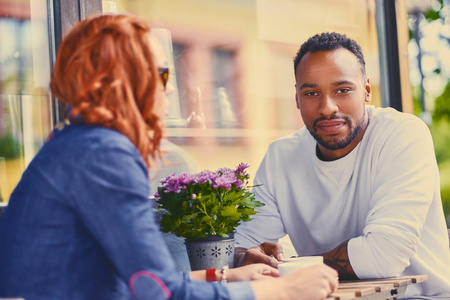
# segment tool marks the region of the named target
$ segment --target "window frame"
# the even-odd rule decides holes
[[[50,44],[49,46],[51,59],[50,61],[52,71],[56,60],[56,54],[65,35],[69,32],[73,25],[89,16],[96,14],[100,14],[102,11],[102,4],[101,0],[47,0],[48,14],[48,21],[49,27],[48,31]],[[63,121],[66,105],[58,100],[52,95],[52,105],[53,110],[52,114],[53,118],[53,126]]]

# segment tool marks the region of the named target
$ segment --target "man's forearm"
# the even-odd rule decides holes
[[[336,270],[339,274],[339,278],[342,280],[347,280],[358,279],[350,263],[348,256],[347,246],[349,241],[347,240],[334,249],[326,253],[322,254],[324,259],[324,263]]]

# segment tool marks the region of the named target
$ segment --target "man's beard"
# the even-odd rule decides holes
[[[363,128],[365,116],[365,107],[364,109],[363,116],[358,122],[356,126],[354,126],[352,121],[349,117],[345,116],[341,116],[333,115],[328,118],[324,116],[317,119],[313,122],[312,128],[306,127],[310,133],[319,144],[325,148],[329,150],[335,150],[342,149],[346,147],[354,141]],[[317,122],[327,120],[331,120],[333,119],[342,119],[346,121],[350,128],[350,134],[342,139],[332,137],[330,141],[324,141],[321,136],[317,135]]]

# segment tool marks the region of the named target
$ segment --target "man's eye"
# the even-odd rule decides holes
[[[315,92],[305,92],[304,95],[307,96],[314,96],[318,94]]]
[[[350,91],[351,90],[343,88],[341,89],[340,89],[336,92],[339,93],[346,93]]]

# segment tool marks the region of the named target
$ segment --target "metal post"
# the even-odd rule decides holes
[[[396,19],[395,0],[376,0],[376,20],[379,44],[380,76],[380,84],[382,100],[383,107],[390,106],[402,112],[402,100],[400,75],[399,54],[397,28]]]

